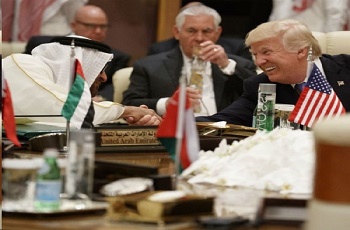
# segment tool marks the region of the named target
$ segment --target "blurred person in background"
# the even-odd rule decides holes
[[[341,31],[346,29],[347,19],[347,11],[349,10],[347,0],[281,0],[273,0],[273,8],[269,19],[270,21],[290,18],[298,20],[304,23],[308,26],[311,31],[326,32],[337,31]]]
[[[69,34],[71,31],[70,22],[73,20],[76,10],[85,5],[88,0],[13,0],[2,0],[1,4],[2,16],[2,40],[9,42],[14,41],[27,42],[32,36],[39,35],[62,35]]]

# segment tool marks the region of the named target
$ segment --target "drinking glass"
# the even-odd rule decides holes
[[[3,210],[30,210],[34,208],[35,187],[36,183],[36,174],[41,162],[40,159],[3,159],[2,163],[3,171],[2,185],[3,191],[3,201],[2,206]]]

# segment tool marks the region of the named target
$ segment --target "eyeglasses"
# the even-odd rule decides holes
[[[109,27],[109,25],[107,24],[98,24],[86,23],[78,20],[74,20],[78,23],[84,26],[90,30],[97,30],[95,29],[99,28],[104,31],[108,29]]]

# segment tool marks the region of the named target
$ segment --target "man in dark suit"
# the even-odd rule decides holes
[[[295,89],[295,85],[303,82],[307,82],[309,76],[307,76],[308,60],[307,62],[309,48],[312,47],[312,52],[313,60],[316,65],[324,75],[338,97],[346,111],[350,112],[350,55],[321,55],[321,49],[317,41],[312,35],[311,31],[303,24],[295,20],[283,20],[264,23],[259,26],[248,34],[246,41],[247,46],[250,46],[252,54],[255,56],[255,62],[264,72],[246,80],[244,84],[244,92],[241,97],[226,108],[211,116],[196,117],[196,121],[227,121],[228,123],[248,126],[252,126],[253,113],[257,105],[258,95],[258,88],[260,83],[276,83],[276,103],[295,105],[299,98],[299,95]],[[279,28],[278,32],[275,28]]]
[[[85,5],[77,10],[74,20],[71,22],[71,26],[73,34],[85,37],[99,42],[103,42],[107,34],[108,26],[108,19],[106,13],[99,7],[92,5]],[[113,58],[105,70],[107,77],[107,81],[102,83],[99,90],[99,95],[106,100],[113,101],[113,90],[112,77],[115,72],[120,69],[128,66],[131,56],[120,51],[112,48]],[[41,44],[50,42],[55,36],[33,36],[28,42],[25,49],[25,54],[31,54],[32,49]],[[98,96],[94,100],[100,100]]]
[[[243,92],[243,81],[247,78],[256,74],[254,65],[250,60],[233,55],[227,55],[222,46],[215,44],[222,30],[219,25],[221,18],[219,14],[213,9],[201,4],[191,6],[183,10],[178,14],[174,28],[174,37],[179,40],[180,45],[170,51],[145,57],[135,62],[133,71],[131,75],[129,88],[123,93],[123,104],[128,105],[139,105],[144,104],[153,109],[161,115],[164,114],[168,99],[178,88],[180,75],[185,75],[189,79],[191,74],[192,48],[199,45],[202,49],[200,56],[203,60],[207,62],[203,76],[203,90],[201,91],[190,86],[185,89],[194,107],[201,104],[201,114],[212,114],[221,109],[227,106]]]

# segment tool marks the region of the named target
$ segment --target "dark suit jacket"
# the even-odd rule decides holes
[[[125,91],[123,95],[123,104],[137,106],[144,104],[155,111],[157,102],[160,98],[169,97],[177,90],[183,64],[183,58],[179,46],[172,50],[155,55],[147,56],[134,62],[134,68],[130,78],[130,84],[128,90]],[[251,61],[237,56],[229,57],[237,62],[235,73],[231,76],[227,76],[221,71],[217,65],[212,64],[212,72],[215,97],[217,108],[219,110],[223,109],[240,96],[243,91],[243,81],[247,78],[256,75],[255,66]]]
[[[291,104],[295,105],[299,97],[299,95],[290,84],[283,84],[271,82],[266,75],[263,73],[247,79],[244,84],[244,92],[241,97],[226,108],[211,116],[196,117],[196,121],[210,121],[214,122],[219,121],[227,121],[228,123],[248,126],[252,126],[252,118],[254,110],[257,106],[258,94],[258,88],[260,83],[276,83],[276,103],[287,104]],[[333,56],[329,55],[324,55],[320,58],[328,81],[342,103],[346,111],[350,112],[350,55],[337,55]],[[340,81],[344,82],[344,85],[337,83]]]
[[[113,58],[106,69],[105,72],[107,76],[107,81],[102,83],[99,90],[101,92],[105,90],[103,89],[108,87],[107,86],[112,85],[112,77],[114,73],[118,70],[122,68],[128,67],[131,56],[120,51],[115,49],[112,49],[113,54]],[[32,36],[26,45],[24,53],[27,54],[31,54],[31,51],[37,46],[44,43],[49,43],[56,36]],[[110,100],[113,100],[113,92],[109,92],[113,89],[113,87],[109,87],[108,92],[105,93],[104,97]]]
[[[236,38],[228,38],[220,37],[216,43],[220,45],[225,49],[225,53],[232,54],[243,57],[247,59],[252,60],[252,56],[248,49],[245,45],[244,43],[244,39]],[[179,42],[175,38],[171,38],[171,39],[166,40],[155,43],[151,45],[148,51],[147,55],[151,55],[160,53],[168,51],[178,46]]]

